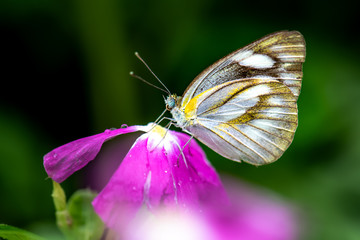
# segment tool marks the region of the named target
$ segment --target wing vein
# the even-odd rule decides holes
[[[210,131],[216,135],[224,141],[226,142],[233,147],[238,150],[245,155],[250,159],[252,159],[254,158],[247,153],[243,151],[233,144],[227,140],[222,137],[217,133],[211,129],[207,127],[199,122],[199,126],[200,125]]]
[[[267,131],[264,129],[256,126],[250,123],[245,123],[249,125],[249,126],[253,126],[252,127],[264,132],[268,134],[272,135],[288,142],[291,143],[291,141],[286,138],[285,138],[280,135],[275,134],[271,132]]]
[[[267,152],[274,157],[276,157],[273,153],[257,142],[251,138],[249,136],[239,129],[234,127],[233,125],[228,125],[231,127],[235,130],[239,132],[248,139],[252,142],[254,143],[263,149]],[[254,152],[259,156],[266,162],[265,158],[263,158],[260,154],[253,150],[253,152]],[[252,150],[251,148],[244,144],[243,145],[247,147],[247,148]],[[232,134],[231,136],[236,139]]]
[[[274,142],[273,142],[267,138],[259,134],[255,131],[254,133],[259,137],[263,139],[263,140],[277,148],[283,152],[286,150],[284,149],[283,149],[278,145]],[[250,127],[254,127],[250,124],[246,124]],[[275,157],[273,154],[272,155]]]

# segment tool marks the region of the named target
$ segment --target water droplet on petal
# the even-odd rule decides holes
[[[55,159],[56,157],[57,159],[58,154],[56,153],[54,153],[52,157]]]
[[[168,173],[167,169],[166,171],[165,169],[164,173]]]
[[[112,131],[109,129],[107,129],[103,132],[106,133],[110,133]]]
[[[127,128],[129,126],[127,124],[123,124],[122,123],[121,128]]]

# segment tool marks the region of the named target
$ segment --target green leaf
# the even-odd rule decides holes
[[[93,207],[91,203],[97,194],[92,191],[87,189],[83,190],[79,190],[72,195],[67,204],[66,203],[66,198],[65,194],[63,190],[59,184],[53,181],[53,191],[52,195],[56,211],[57,224],[59,228],[63,233],[67,239],[75,240],[79,239],[86,240],[96,240],[100,239],[104,230],[104,224],[94,211]]]
[[[13,240],[45,240],[45,239],[39,236],[32,233],[18,228],[3,224],[0,224],[0,239]]]
[[[66,210],[66,196],[64,191],[60,185],[60,184],[54,181],[53,182],[53,189],[52,196],[54,203],[56,211],[62,211]]]
[[[52,196],[56,211],[55,213],[56,217],[56,222],[59,228],[63,233],[66,236],[68,236],[67,229],[71,223],[71,218],[68,212],[66,204],[66,196],[64,191],[60,185],[60,184],[54,181],[53,182],[53,191],[51,196]]]
[[[104,224],[95,212],[91,203],[97,194],[87,189],[85,190],[79,190],[73,194],[73,196],[69,199],[68,206],[68,210],[72,218],[74,230],[76,229],[76,239],[80,239],[91,240],[100,239],[104,230]]]

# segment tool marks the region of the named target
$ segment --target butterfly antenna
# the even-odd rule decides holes
[[[131,75],[129,76],[131,76],[138,79],[151,86],[164,92],[168,94],[169,93],[165,90],[151,83],[150,83],[141,77],[135,74],[133,74],[135,73],[131,71],[129,74]]]
[[[140,56],[138,52],[135,52],[135,56],[142,62],[151,73],[160,83],[166,90],[167,92],[167,94],[171,95],[171,93],[167,87],[162,82],[154,73],[146,63]]]

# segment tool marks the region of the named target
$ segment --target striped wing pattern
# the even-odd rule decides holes
[[[235,81],[227,83],[198,100],[198,114],[193,123],[188,126],[187,130],[191,132],[194,136],[224,157],[237,161],[244,161],[256,165],[260,165],[273,162],[278,159],[289,146],[293,138],[297,125],[297,109],[296,100],[289,88],[282,84],[272,80],[252,79],[245,81]],[[230,95],[225,94],[231,90],[236,89],[236,92]],[[212,107],[207,106],[211,102],[213,102]],[[217,98],[222,95],[221,101]],[[203,111],[206,107],[207,111]]]
[[[238,50],[217,62],[201,73],[185,91],[180,108],[184,111],[188,124],[184,128],[205,144],[221,155],[235,161],[244,161],[254,165],[261,165],[276,161],[290,145],[293,139],[298,120],[296,103],[300,93],[302,73],[302,64],[305,59],[305,43],[301,34],[295,31],[291,32],[286,31],[269,35],[243,48]]]
[[[302,64],[305,60],[305,42],[303,36],[298,31],[283,31],[268,35],[226,56],[213,64],[197,76],[185,91],[183,95],[183,106],[187,104],[192,98],[216,85],[237,79],[258,78],[270,78],[275,79],[283,83],[291,89],[296,98],[300,95],[302,72]]]

